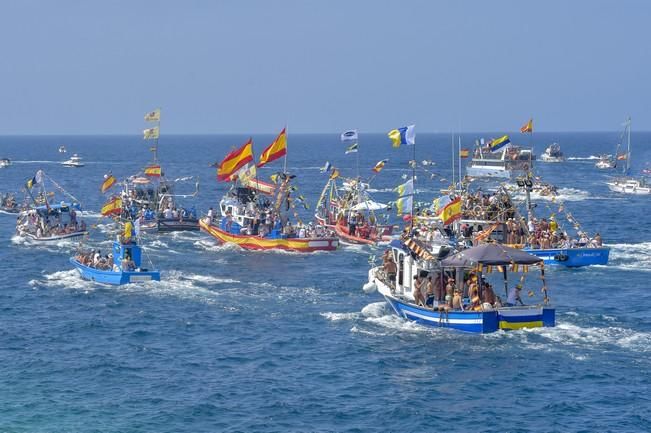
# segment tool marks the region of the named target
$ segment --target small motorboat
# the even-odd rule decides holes
[[[63,165],[67,167],[82,167],[85,165],[84,164],[81,157],[77,154],[73,154],[71,158],[67,160],[62,162],[62,166]]]
[[[81,252],[70,258],[70,262],[79,272],[83,279],[113,285],[121,285],[140,282],[151,281],[160,281],[160,272],[157,270],[149,270],[142,267],[142,248],[137,244],[135,240],[124,242],[118,240],[113,242],[113,249],[111,255],[104,257],[94,257],[92,252]]]
[[[616,160],[612,155],[608,154],[602,154],[604,155],[600,155],[598,160],[595,164],[595,167],[599,169],[612,169],[616,168],[617,164]]]
[[[10,159],[6,158],[2,158],[1,160],[0,158],[0,168],[10,167],[11,163]]]
[[[60,154],[61,153],[66,153],[67,151],[64,145],[61,145],[58,150]]]
[[[539,159],[544,162],[554,162],[552,163],[562,162],[565,160],[563,152],[562,152],[558,143],[553,143],[549,146],[548,146]]]

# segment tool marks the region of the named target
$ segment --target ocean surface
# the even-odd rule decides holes
[[[551,300],[557,308],[557,327],[477,335],[410,324],[392,315],[378,293],[364,294],[370,256],[383,253],[368,247],[342,246],[337,252],[306,255],[276,252],[246,252],[231,246],[219,246],[204,233],[148,234],[144,241],[149,256],[162,273],[162,281],[116,288],[82,281],[67,261],[77,245],[69,241],[45,247],[32,245],[14,236],[15,216],[0,215],[0,432],[278,432],[301,431],[383,432],[387,431],[510,432],[651,432],[651,198],[612,194],[604,183],[610,174],[594,168],[594,155],[614,152],[619,132],[536,134],[531,138],[513,134],[513,141],[534,145],[537,155],[555,140],[570,159],[562,164],[535,163],[536,173],[560,188],[560,201],[538,200],[538,214],[553,213],[561,200],[589,233],[599,232],[612,249],[610,265],[576,269],[547,268]],[[98,190],[104,174],[110,171],[120,179],[137,172],[150,161],[149,143],[136,136],[4,136],[0,138],[0,157],[9,157],[14,165],[0,171],[0,192],[18,191],[39,168],[81,201],[93,229],[87,245],[109,250],[110,225],[97,217],[104,198]],[[396,199],[392,189],[403,181],[413,148],[394,149],[383,134],[361,134],[359,154],[346,155],[338,134],[290,135],[287,164],[302,192],[313,207],[327,179],[318,169],[328,160],[346,175],[354,175],[357,157],[364,178],[379,159],[391,159],[371,185],[377,201]],[[202,212],[217,204],[228,185],[216,182],[212,164],[249,137],[242,135],[202,136],[162,136],[159,157],[167,177],[199,176],[201,193],[192,203]],[[451,135],[419,133],[415,159],[436,161],[417,177],[418,200],[431,201],[451,179]],[[633,173],[638,173],[651,158],[651,133],[633,133]],[[67,169],[59,163],[72,153],[80,153],[87,166]],[[256,155],[273,139],[272,135],[253,136]],[[280,160],[261,170],[264,177],[283,167]],[[463,134],[462,147],[469,147],[481,134]],[[58,146],[65,145],[69,154],[59,154]],[[310,211],[300,210],[303,218],[310,220]]]

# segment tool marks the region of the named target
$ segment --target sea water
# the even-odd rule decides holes
[[[0,215],[0,432],[48,432],[383,431],[651,431],[651,235],[649,198],[610,193],[605,183],[611,173],[594,169],[594,155],[614,152],[618,133],[512,135],[512,141],[534,146],[539,155],[550,142],[558,141],[569,160],[560,164],[535,163],[536,173],[559,187],[560,201],[541,197],[535,210],[540,217],[557,213],[561,201],[591,235],[598,231],[612,248],[609,265],[578,269],[546,268],[550,296],[557,309],[557,327],[479,335],[423,327],[394,317],[378,293],[364,294],[370,256],[382,253],[365,246],[343,246],[333,253],[246,252],[230,245],[220,246],[204,233],[145,234],[144,243],[149,258],[162,272],[162,281],[114,288],[81,280],[67,261],[78,245],[74,240],[41,247],[14,237],[15,215]],[[111,172],[120,180],[141,170],[151,158],[149,145],[136,136],[0,136],[0,157],[9,157],[14,165],[0,171],[0,192],[17,191],[40,169],[82,202],[92,232],[88,246],[110,251],[111,221],[98,218],[104,197],[98,192],[104,174]],[[159,148],[160,162],[168,178],[195,176],[200,180],[200,195],[192,202],[201,213],[216,205],[229,185],[216,182],[212,164],[249,137],[244,135],[204,136],[162,136]],[[344,155],[346,147],[335,133],[318,135],[289,135],[287,164],[302,194],[313,207],[328,177],[318,170],[328,160],[345,175],[355,175],[357,154]],[[396,198],[392,191],[408,174],[413,147],[394,148],[383,134],[360,134],[359,174],[366,179],[377,161],[390,158],[383,171],[372,182],[375,200],[387,202]],[[417,174],[418,201],[429,202],[452,180],[450,134],[418,134],[415,159],[436,161]],[[633,171],[639,172],[650,156],[651,133],[633,133]],[[70,155],[57,153],[60,145],[84,158],[84,168],[66,168],[59,163]],[[272,135],[254,136],[256,155],[273,139]],[[260,170],[264,179],[282,167],[280,160]],[[476,138],[491,134],[464,134],[461,146],[469,148]],[[303,221],[310,221],[314,208],[298,210]],[[178,186],[177,193],[195,191],[192,183]]]

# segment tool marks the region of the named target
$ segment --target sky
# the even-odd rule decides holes
[[[537,131],[588,131],[619,130],[626,116],[632,116],[634,130],[651,130],[651,2],[643,0],[582,1],[454,0],[347,0],[201,1],[151,0],[3,1],[0,16],[0,134],[137,134],[144,128],[143,113],[162,107],[161,134],[208,133],[273,133],[287,125],[289,133],[332,132],[355,128],[365,132],[381,132],[414,123],[421,132],[515,131],[532,116]]]

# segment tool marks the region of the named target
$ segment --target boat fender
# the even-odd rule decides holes
[[[363,291],[367,294],[369,294],[375,292],[377,288],[375,283],[373,282],[369,282],[363,285]]]
[[[558,254],[554,256],[554,260],[556,261],[563,262],[568,260],[570,258],[565,254]]]

